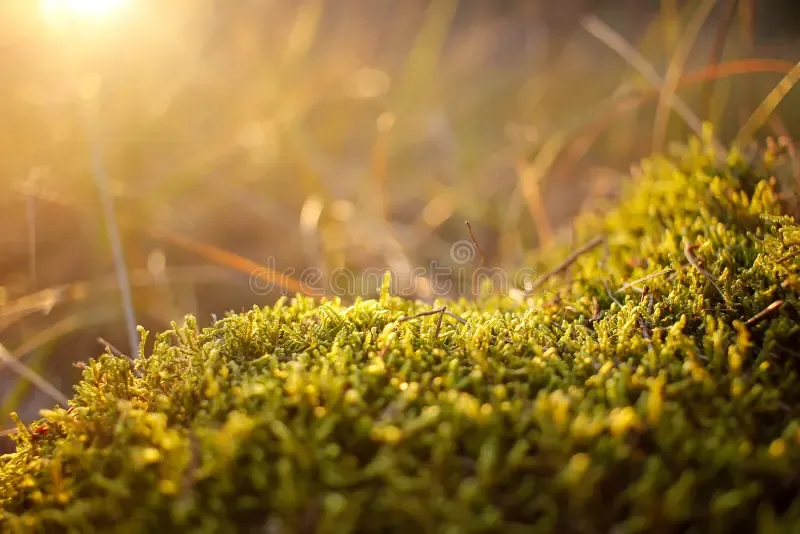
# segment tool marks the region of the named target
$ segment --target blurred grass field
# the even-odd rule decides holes
[[[114,207],[136,323],[160,331],[189,312],[203,325],[226,312],[271,302],[280,294],[254,292],[250,274],[261,265],[283,270],[391,269],[396,277],[416,276],[415,267],[451,262],[451,244],[470,237],[463,221],[469,220],[488,265],[512,268],[534,264],[540,247],[569,238],[571,221],[583,210],[601,210],[613,201],[633,162],[692,132],[666,105],[671,88],[700,120],[712,122],[721,143],[731,143],[746,124],[757,141],[771,135],[793,150],[800,131],[800,93],[771,94],[763,120],[747,121],[800,59],[800,10],[777,0],[491,2],[475,0],[343,1],[305,0],[176,1],[130,0],[104,18],[45,17],[33,0],[13,0],[0,6],[1,146],[0,342],[14,359],[67,395],[80,374],[73,364],[103,352],[98,337],[127,354],[130,343],[114,256],[92,156],[99,149]],[[30,421],[54,399],[0,361],[0,407]],[[664,92],[645,79],[632,63],[580,24],[590,15],[608,25],[666,81]],[[417,298],[431,298],[423,279],[415,284]],[[788,91],[797,79],[797,69],[784,85]]]

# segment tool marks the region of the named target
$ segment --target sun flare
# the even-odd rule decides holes
[[[65,17],[76,17],[95,18],[109,15],[119,10],[127,0],[40,0],[40,8],[44,16],[51,19]]]

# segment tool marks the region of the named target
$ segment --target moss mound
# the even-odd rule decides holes
[[[736,151],[720,166],[697,139],[677,156],[648,160],[623,203],[603,220],[584,220],[578,240],[604,235],[604,244],[583,252],[569,267],[569,278],[554,275],[526,300],[494,295],[478,301],[443,302],[454,315],[432,314],[400,321],[432,307],[382,293],[381,298],[352,304],[300,298],[225,318],[199,330],[193,318],[158,336],[152,353],[133,365],[109,354],[89,362],[68,411],[43,411],[43,420],[17,432],[17,452],[0,457],[0,519],[4,531],[17,532],[253,532],[556,532],[561,533],[784,532],[800,521],[800,338],[798,288],[800,227],[782,211],[768,166],[748,164]],[[553,267],[566,255],[553,250]]]

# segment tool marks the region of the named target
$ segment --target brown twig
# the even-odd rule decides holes
[[[436,328],[435,337],[438,338],[440,331],[444,315],[447,315],[454,318],[463,324],[466,324],[466,320],[454,313],[447,310],[446,305],[429,311],[421,312],[411,316],[406,316],[399,319],[396,321],[399,323],[422,317],[434,315],[438,314],[439,315]]]
[[[612,300],[614,302],[622,309],[623,305],[614,295],[606,280],[604,278],[602,281],[608,295]]]
[[[601,314],[599,302],[595,295],[592,298],[593,309],[592,307],[592,316],[590,319],[591,322],[597,321],[600,317]]]
[[[777,260],[777,263],[783,263],[799,255],[800,255],[800,250],[798,250],[787,254]]]
[[[568,268],[582,255],[594,249],[605,241],[605,237],[601,235],[595,237],[574,251],[555,267],[536,280],[531,288],[525,292],[527,296],[531,294],[550,278],[558,274]]]
[[[435,333],[435,338],[438,339],[442,324],[443,320],[444,314],[445,309],[443,307],[442,313],[439,314],[437,321]]]
[[[97,337],[96,341],[107,349],[112,355],[129,360],[129,361],[133,362],[133,359],[129,356],[124,354],[110,343],[101,337]]]
[[[789,253],[778,259],[776,263],[782,263],[796,256],[800,255],[800,249]],[[798,246],[800,246],[800,241],[792,241],[783,245],[788,248]]]
[[[485,255],[477,241],[469,221],[465,221],[466,226],[467,226],[471,241],[478,252],[481,258],[480,267],[484,266],[486,260]],[[473,275],[472,286],[473,300],[477,299],[478,292],[477,283],[478,282],[477,277]]]
[[[684,254],[689,264],[699,271],[715,288],[719,292],[726,304],[729,304],[727,299],[714,276],[700,266],[697,260],[692,253],[693,248],[697,248],[697,244],[688,244],[684,248]]]
[[[405,316],[398,319],[397,322],[400,323],[406,322],[418,318],[437,314],[441,314],[446,311],[446,307],[445,306],[438,308],[432,310],[420,312],[416,314],[409,316]]]
[[[522,160],[518,161],[516,168],[517,172],[518,188],[522,195],[529,213],[534,222],[540,246],[546,246],[553,240],[553,230],[549,220],[543,199],[540,184],[560,153],[565,143],[566,136],[565,132],[558,132],[548,138],[537,154],[533,162],[529,164]]]
[[[402,317],[396,320],[396,323],[403,323],[414,319],[438,314],[439,315],[436,326],[435,337],[438,338],[443,320],[443,316],[447,315],[454,318],[464,325],[468,322],[466,320],[454,313],[447,310],[446,306],[442,306],[442,307],[427,311],[420,312],[416,314]],[[377,356],[379,358],[384,358],[389,349],[389,344],[386,344],[380,351]]]
[[[648,325],[645,319],[641,315],[637,313],[637,321],[639,325],[643,338],[648,342],[648,346],[649,350],[653,350],[652,338],[652,334]]]
[[[685,264],[681,266],[679,270],[674,271],[666,280],[666,282],[670,282],[674,280],[678,275],[679,271],[685,271],[690,268],[691,268],[691,265]]]
[[[636,285],[664,275],[673,273],[674,269],[670,268],[666,268],[661,271],[654,273],[633,281],[627,283],[620,287],[617,291],[620,292],[624,291]]]
[[[481,257],[481,261],[480,265],[483,266],[486,261],[486,257],[475,236],[471,225],[469,221],[465,221],[466,226],[467,226],[471,241],[475,247]]]
[[[748,326],[754,324],[762,319],[774,311],[778,309],[784,304],[784,300],[777,300],[749,319],[744,324]]]
[[[445,310],[444,314],[449,316],[455,319],[461,323],[462,324],[467,324],[467,320],[452,312],[448,310]]]

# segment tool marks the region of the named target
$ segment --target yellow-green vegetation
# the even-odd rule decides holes
[[[42,412],[43,420],[19,428],[16,452],[0,458],[0,519],[4,532],[421,532],[556,532],[560,533],[785,532],[800,521],[800,334],[798,307],[800,227],[785,212],[768,156],[753,163],[734,150],[722,164],[704,143],[694,139],[679,155],[648,160],[619,207],[602,219],[587,218],[578,226],[579,243],[603,235],[603,244],[584,251],[562,274],[548,278],[528,299],[497,296],[428,305],[391,296],[386,286],[378,299],[348,303],[300,298],[229,316],[204,329],[192,318],[157,337],[153,350],[132,363],[108,354],[88,362],[68,413],[61,408]],[[555,267],[567,253],[555,249],[546,255]],[[409,317],[445,305],[450,313]]]

